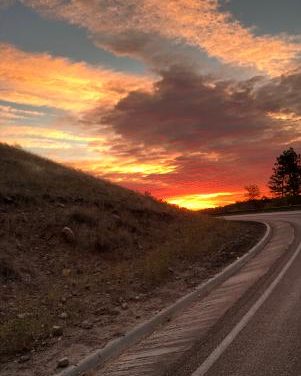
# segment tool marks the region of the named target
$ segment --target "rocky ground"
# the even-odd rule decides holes
[[[112,184],[108,182],[38,157],[19,149],[0,144],[0,375],[11,376],[47,376],[68,365],[76,362],[94,349],[103,347],[111,339],[124,335],[126,331],[168,305],[245,252],[262,236],[263,227],[255,224],[230,222],[181,209],[156,200],[148,194],[142,195]]]
[[[132,260],[127,260],[122,264],[116,264],[116,260],[100,256],[97,252],[82,253],[72,245],[72,235],[68,234],[66,239],[65,227],[61,226],[61,231],[52,237],[49,228],[45,234],[45,240],[41,241],[43,232],[35,231],[30,247],[19,240],[15,241],[13,265],[6,260],[13,260],[6,254],[2,259],[1,267],[0,313],[1,317],[0,334],[3,349],[1,359],[0,375],[13,376],[42,376],[51,375],[60,367],[75,363],[90,352],[105,345],[110,340],[123,335],[132,327],[145,320],[190,291],[197,285],[243,254],[247,250],[262,236],[263,230],[259,225],[245,224],[236,229],[235,235],[207,259],[203,257],[199,259],[179,263],[170,261],[166,275],[149,283],[131,268]],[[24,229],[36,213],[21,210],[18,214],[22,219]],[[40,210],[39,228],[43,230],[43,220],[47,216]],[[0,218],[5,217],[8,213],[2,212]]]

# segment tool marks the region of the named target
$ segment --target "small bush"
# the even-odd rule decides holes
[[[8,355],[16,353],[20,353],[32,349],[35,340],[44,336],[48,333],[50,329],[49,324],[49,320],[45,316],[41,317],[33,317],[29,316],[22,319],[20,318],[13,318],[0,325],[0,344],[1,342],[0,351],[0,355]]]
[[[10,263],[6,260],[2,258],[0,258],[0,281],[4,283],[6,283],[12,281],[18,280],[20,279],[20,275],[19,274],[15,269],[11,263]]]
[[[169,274],[169,269],[172,264],[173,258],[173,252],[166,247],[164,248],[159,248],[155,251],[146,256],[142,261],[141,266],[141,273],[145,284],[156,285],[162,283],[166,279]]]
[[[96,226],[100,219],[100,212],[95,208],[73,208],[68,215],[68,217],[69,221],[78,224],[83,224],[91,227]]]
[[[132,247],[133,241],[133,237],[126,229],[121,227],[117,227],[113,229],[103,228],[99,227],[96,233],[95,250],[102,252],[107,252],[117,250],[119,250],[121,255],[123,249],[125,250]]]

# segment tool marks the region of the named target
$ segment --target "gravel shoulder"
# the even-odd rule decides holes
[[[70,260],[60,261],[62,277],[60,282],[50,294],[58,295],[53,297],[57,319],[53,321],[52,333],[38,338],[30,350],[23,351],[12,356],[2,358],[0,375],[11,376],[15,375],[30,376],[42,376],[51,375],[57,371],[58,361],[66,357],[69,364],[74,364],[91,352],[104,346],[108,341],[122,336],[132,328],[151,317],[156,313],[191,291],[198,285],[220,271],[227,265],[248,251],[262,236],[264,232],[264,226],[256,223],[243,223],[234,238],[218,250],[207,261],[201,260],[177,265],[173,264],[169,269],[168,274],[160,284],[142,284],[134,278],[125,290],[120,284],[121,280],[107,281],[105,285],[99,283],[99,278],[101,274],[98,257],[91,255],[88,262],[82,262],[80,270],[74,269],[74,265],[70,266]],[[3,285],[2,298],[12,305],[13,310],[8,310],[9,314],[14,315],[18,312],[22,312],[17,315],[26,327],[30,325],[31,305],[33,296],[27,297],[27,302],[22,300],[22,306],[17,308],[16,304],[20,304],[20,298],[16,290],[18,283]],[[38,253],[44,267],[46,260],[48,277],[52,279],[51,267],[56,268],[58,262],[41,249]],[[27,284],[33,295],[40,295],[32,284]],[[48,290],[46,299],[50,299]],[[74,273],[78,273],[77,278],[74,278]],[[41,296],[37,296],[37,302]]]

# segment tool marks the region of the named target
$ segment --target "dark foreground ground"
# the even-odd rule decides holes
[[[179,209],[157,201],[151,197],[138,194],[74,170],[61,166],[11,147],[0,144],[0,341],[0,375],[49,375],[54,372],[58,359],[66,354],[73,363],[91,350],[104,346],[110,339],[123,335],[129,328],[151,316],[158,310],[169,304],[249,249],[263,234],[264,228],[258,224],[229,222]]]

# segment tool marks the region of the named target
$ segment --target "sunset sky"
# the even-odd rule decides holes
[[[111,180],[134,190],[151,192],[155,196],[176,204],[194,209],[226,204],[243,198],[245,184],[258,184],[264,193],[268,193],[266,186],[276,157],[285,149],[292,146],[301,152],[301,0],[28,0],[0,0],[0,141],[20,145],[27,150]]]

